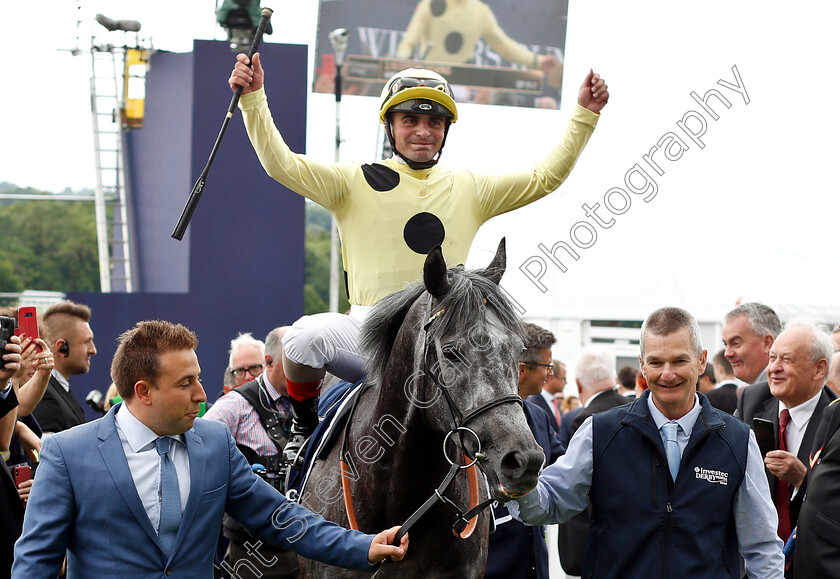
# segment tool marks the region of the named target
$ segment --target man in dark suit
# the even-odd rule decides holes
[[[576,362],[575,371],[575,379],[583,409],[574,419],[572,425],[572,436],[588,416],[631,402],[627,397],[617,392],[617,381],[614,355],[604,348],[596,346],[590,346],[582,351]]]
[[[832,357],[826,383],[827,386],[840,396],[840,351],[835,351]]]
[[[585,407],[572,420],[571,432],[572,436],[589,416],[629,403],[633,400],[615,390],[617,379],[615,368],[616,363],[615,356],[603,347],[591,346],[583,349],[576,362],[575,369],[575,379],[581,400]],[[566,522],[558,525],[558,550],[562,567],[567,574],[577,576],[581,575],[583,561],[586,549],[586,543],[590,528],[591,508],[587,508]]]
[[[562,422],[562,403],[564,399],[564,389],[566,385],[566,369],[565,364],[553,358],[551,362],[552,366],[546,381],[538,394],[530,395],[525,399],[541,408],[552,416],[551,426],[555,433],[557,433]]]
[[[714,357],[712,361],[713,369],[716,382],[714,388],[705,394],[714,408],[715,407],[729,414],[733,414],[737,408],[738,396],[738,385],[734,378],[734,374],[731,365],[725,356],[725,350],[721,350]]]
[[[199,378],[196,336],[184,326],[149,320],[122,334],[110,374],[124,402],[114,406],[105,417],[47,438],[42,448],[41,463],[28,501],[22,535],[15,547],[14,578],[55,577],[68,548],[68,577],[204,577],[212,575],[213,552],[224,512],[229,512],[256,537],[326,563],[366,571],[386,557],[402,559],[407,543],[391,547],[397,527],[373,536],[342,528],[291,502],[252,472],[224,424],[197,418],[200,403],[207,400]]]
[[[492,509],[497,529],[491,534],[485,575],[485,579],[548,579],[548,552],[544,535],[544,526],[528,526],[512,518],[504,505],[497,505]],[[524,398],[539,394],[550,374],[551,348],[556,339],[552,333],[534,324],[526,323],[526,347],[520,356],[519,373],[519,395]],[[529,427],[545,453],[546,465],[552,464],[566,450],[559,444],[551,424],[553,418],[545,410],[526,400],[523,407]]]
[[[96,354],[96,348],[93,341],[93,333],[90,326],[91,311],[89,307],[69,301],[63,301],[48,308],[43,317],[43,324],[47,343],[55,356],[55,364],[50,381],[41,400],[32,412],[45,434],[54,434],[86,422],[83,408],[71,391],[69,381],[71,375],[88,373],[90,366],[90,358]]]
[[[780,320],[773,309],[763,304],[751,302],[737,307],[726,314],[722,331],[722,338],[725,356],[732,366],[735,377],[749,385],[767,383],[766,373],[770,349],[775,338],[781,330]]]
[[[558,439],[563,447],[567,448],[572,435],[572,425],[576,416],[584,409],[580,406],[566,412],[562,416],[562,421],[557,433]]]
[[[779,449],[767,453],[765,460],[769,485],[779,516],[779,536],[786,541],[796,526],[805,488],[805,477],[810,453],[823,411],[836,396],[824,383],[833,346],[827,333],[815,325],[805,322],[791,322],[775,340],[770,349],[768,371],[769,385],[750,386],[743,391],[739,406],[742,420],[752,426],[754,417],[773,422]]]
[[[618,393],[628,398],[628,402],[635,399],[636,397],[635,387],[639,370],[631,366],[624,366],[619,371],[617,376],[618,382]]]
[[[840,485],[840,401],[834,400],[824,412],[824,420],[827,424],[827,429],[823,438],[815,443],[812,469],[808,475],[807,499],[803,502],[798,521],[798,526],[793,565],[796,575],[803,578],[832,577],[840,577],[840,494],[837,489]]]

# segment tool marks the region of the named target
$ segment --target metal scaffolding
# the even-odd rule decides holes
[[[135,288],[135,275],[132,249],[134,240],[132,234],[130,206],[130,188],[126,176],[125,135],[127,131],[142,127],[145,92],[145,73],[151,48],[142,46],[136,32],[109,28],[108,39],[115,35],[122,35],[123,44],[99,43],[97,37],[92,37],[90,50],[91,64],[90,88],[96,171],[96,186],[94,198],[97,230],[101,291],[131,293]],[[128,35],[133,35],[133,46],[128,44]],[[107,28],[98,15],[97,20]]]

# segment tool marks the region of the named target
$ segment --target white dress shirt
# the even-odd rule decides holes
[[[57,370],[54,367],[51,372],[52,377],[66,390],[64,391],[71,392],[70,388],[69,381]]]
[[[822,392],[822,387],[816,395],[805,402],[795,407],[788,409],[790,414],[790,420],[786,428],[786,445],[787,451],[796,456],[798,453],[808,425],[811,418],[815,410]],[[780,401],[778,405],[780,415],[783,409],[787,408],[784,403]]]

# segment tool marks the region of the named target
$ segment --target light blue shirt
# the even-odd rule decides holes
[[[678,423],[677,436],[677,441],[680,451],[681,456],[689,441],[695,423],[700,414],[700,405],[695,394],[695,403],[690,411],[678,419],[674,420],[669,419],[654,405],[652,397],[648,397],[647,402],[647,406],[664,446],[665,442],[665,434],[661,427],[666,423],[673,422]]]
[[[586,508],[593,474],[593,455],[592,450],[593,432],[592,417],[588,417],[572,438],[565,454],[541,473],[537,487],[527,495],[507,504],[508,510],[515,518],[529,524],[540,525],[565,522]],[[770,495],[763,461],[752,430],[750,435],[745,476],[736,494],[733,510],[739,550],[744,557],[748,578],[783,579],[784,568],[783,543],[776,533],[778,516]],[[700,411],[699,399],[695,395],[695,403],[691,411],[679,419],[678,440],[681,452],[684,450]],[[648,407],[658,428],[668,420],[655,406],[649,396]]]
[[[158,436],[132,414],[129,408],[123,402],[117,410],[115,419],[116,427],[138,495],[154,529],[158,532],[160,517],[160,456],[157,452],[155,442]],[[189,457],[182,435],[169,437],[175,442],[170,445],[170,457],[176,468],[179,486],[181,508],[182,514],[187,503],[190,489]]]

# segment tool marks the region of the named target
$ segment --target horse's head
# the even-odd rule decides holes
[[[370,361],[369,376],[376,382],[394,387],[401,381],[404,393],[411,405],[422,411],[430,428],[446,437],[445,452],[450,460],[460,460],[459,452],[465,452],[469,461],[475,460],[487,476],[494,498],[504,501],[521,495],[535,487],[544,456],[528,426],[518,394],[518,360],[523,347],[522,327],[516,313],[498,285],[505,269],[505,247],[503,239],[490,266],[484,270],[467,271],[460,267],[447,269],[439,246],[429,253],[425,262],[423,283],[385,298],[368,318],[362,336],[362,343]],[[392,336],[390,352],[376,351],[376,343],[382,344],[387,335]],[[398,310],[401,327],[395,327],[393,319]]]

